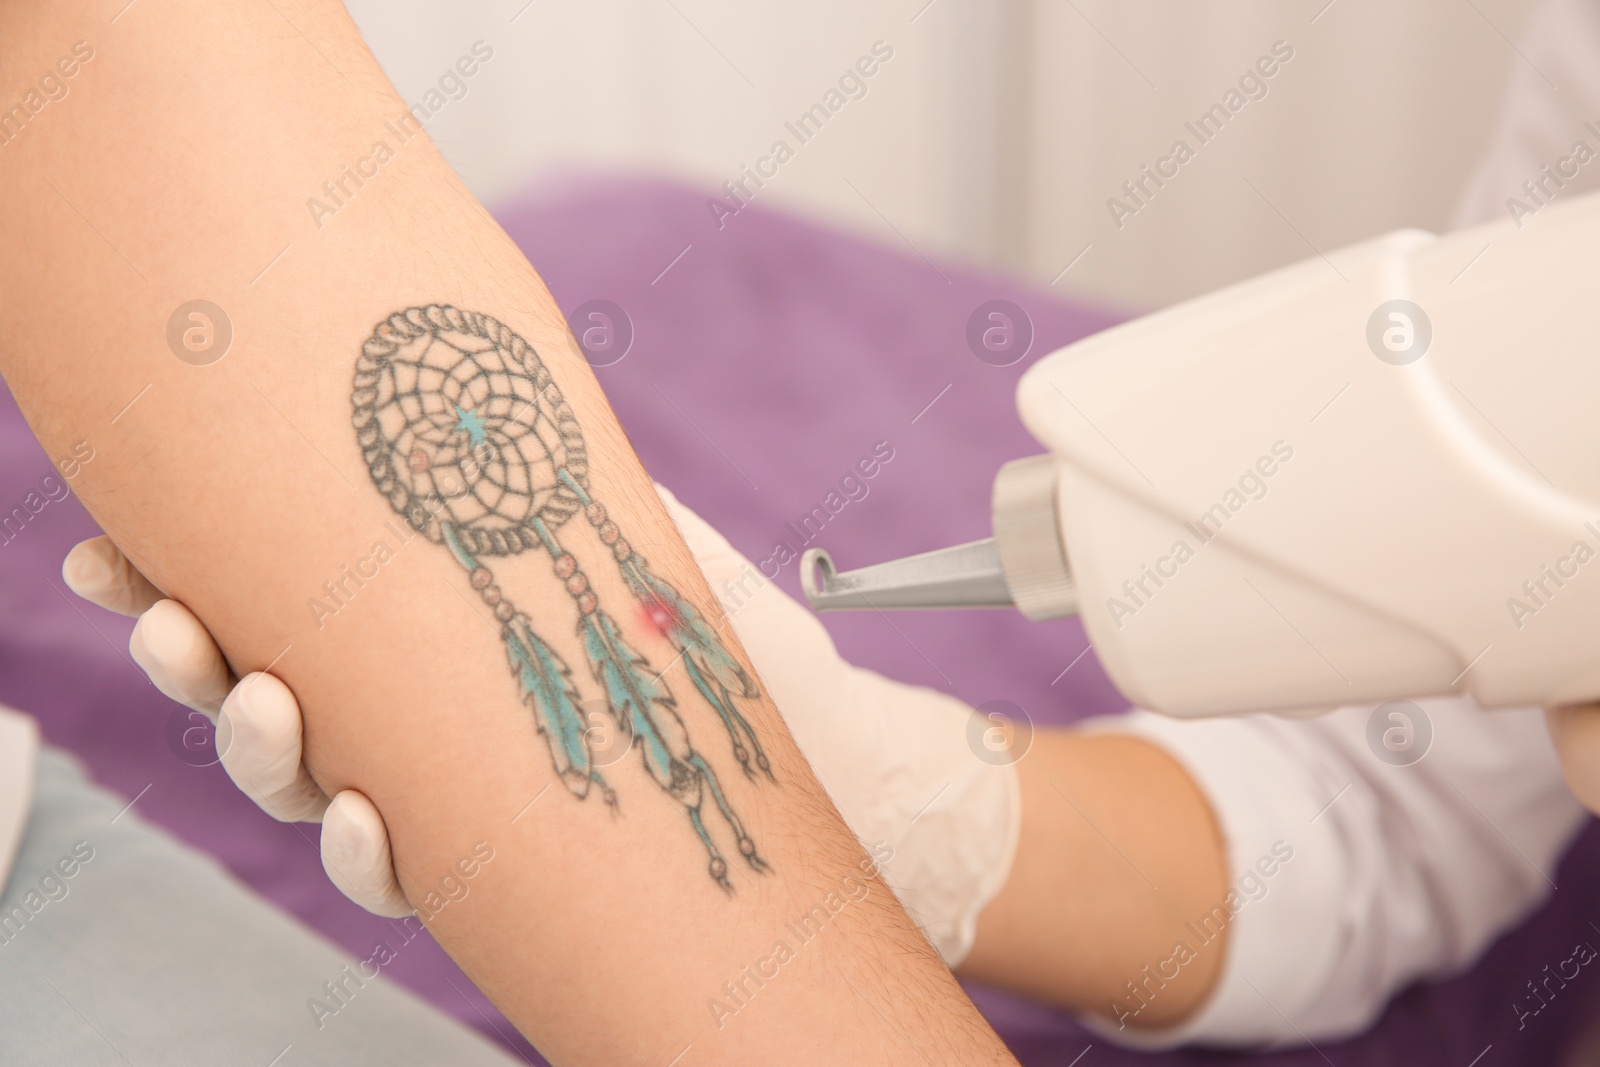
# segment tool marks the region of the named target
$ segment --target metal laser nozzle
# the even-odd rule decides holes
[[[839,573],[825,550],[812,548],[801,557],[801,574],[807,600],[815,610],[866,609],[931,609],[1012,607],[1013,600],[1005,579],[995,540],[987,539]]]
[[[992,501],[994,537],[839,573],[827,552],[813,547],[801,557],[801,583],[808,602],[816,611],[858,609],[894,610],[1016,607],[1032,620],[1076,614],[1076,592],[1060,534],[1056,501],[1057,469],[1048,455],[1005,463],[996,476]]]

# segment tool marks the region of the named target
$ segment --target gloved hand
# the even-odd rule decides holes
[[[978,913],[1006,882],[1020,826],[1020,799],[1014,766],[980,759],[971,739],[990,737],[990,724],[958,700],[925,688],[904,685],[842,661],[821,623],[735,551],[721,535],[658,485],[657,489],[713,589],[723,598],[735,631],[803,753],[847,822],[878,863],[885,879],[952,967],[971,947]],[[177,701],[217,717],[217,746],[227,772],[245,793],[278,820],[321,820],[324,868],[341,891],[369,911],[392,916],[411,912],[394,878],[389,843],[381,816],[365,796],[350,789],[328,799],[301,764],[301,713],[289,688],[268,673],[233,680],[222,654],[200,622],[180,604],[165,599],[105,537],[77,545],[64,563],[63,576],[76,593],[111,610],[140,615],[129,649],[159,689]]]
[[[63,578],[75,593],[107,609],[139,618],[130,640],[130,655],[165,695],[212,718],[217,724],[215,742],[222,764],[237,786],[267,813],[280,821],[322,822],[321,855],[326,872],[341,891],[360,906],[381,916],[400,917],[413,912],[395,880],[386,828],[376,808],[362,793],[346,790],[329,799],[301,762],[302,715],[289,688],[273,675],[258,672],[237,680],[208,631],[184,605],[164,597],[105,536],[78,543],[63,562]]]

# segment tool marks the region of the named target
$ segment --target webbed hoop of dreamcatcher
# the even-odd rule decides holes
[[[584,506],[566,478],[588,488],[588,453],[578,421],[538,354],[522,337],[498,320],[480,313],[435,305],[394,315],[375,329],[358,360],[352,398],[357,439],[373,480],[395,510],[433,542],[443,542],[446,522],[474,555],[502,556],[540,547],[534,519],[553,531]]]

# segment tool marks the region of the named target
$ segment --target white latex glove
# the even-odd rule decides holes
[[[706,522],[657,485],[659,493],[716,595],[722,600],[737,635],[800,748],[848,825],[879,862],[885,879],[951,967],[961,963],[972,946],[978,915],[1004,884],[1010,872],[1020,827],[1020,792],[1014,764],[986,762],[977,755],[994,732],[992,724],[960,700],[930,689],[900,683],[843,661],[817,616],[770,582]]]
[[[965,957],[971,946],[978,914],[1004,883],[1011,866],[1021,817],[1015,769],[978,758],[972,743],[990,729],[966,704],[934,691],[897,683],[842,661],[818,619],[766,579],[717,532],[658,485],[657,489],[713,589],[723,599],[735,631],[801,749],[848,824],[879,863],[885,879],[952,967]],[[394,880],[386,831],[376,809],[362,794],[345,790],[330,802],[302,767],[300,710],[288,688],[268,674],[254,674],[235,684],[219,651],[195,616],[154,589],[104,537],[76,546],[63,568],[71,588],[96,603],[131,615],[143,611],[130,646],[136,659],[163,693],[210,714],[221,704],[217,741],[223,764],[240,788],[277,819],[323,820],[323,863],[337,886],[359,905],[384,915],[409,912]]]

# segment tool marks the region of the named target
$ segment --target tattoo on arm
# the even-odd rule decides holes
[[[693,744],[663,675],[626,642],[614,618],[601,605],[578,561],[556,536],[580,512],[636,600],[636,613],[675,648],[697,692],[718,713],[745,776],[775,781],[768,757],[736,702],[760,696],[754,680],[733,658],[707,622],[672,585],[654,575],[589,491],[587,452],[581,428],[540,356],[520,335],[488,315],[435,305],[400,311],[376,327],[357,362],[352,400],[357,438],[375,485],[411,526],[450,551],[498,622],[513,675],[562,781],[576,798],[585,799],[593,786],[615,812],[618,793],[601,773],[581,711],[581,693],[565,660],[537,633],[532,616],[517,608],[483,559],[544,550],[573,605],[579,642],[620,736],[641,752],[644,768],[660,789],[682,808],[707,853],[711,878],[731,893],[727,864],[702,813],[708,794],[746,862],[758,872],[767,868],[709,764]],[[541,609],[540,622],[549,622],[554,612]]]

